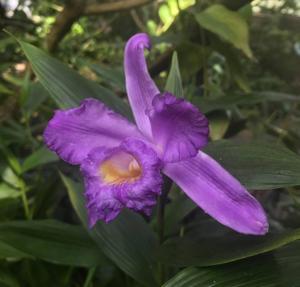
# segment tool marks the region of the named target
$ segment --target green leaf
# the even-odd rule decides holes
[[[219,141],[210,143],[204,150],[222,165],[226,169],[241,181],[244,185],[250,189],[270,189],[291,186],[295,186],[300,184],[300,178],[299,174],[300,168],[300,157],[284,147],[279,145],[259,142],[246,143],[242,144],[237,143],[227,140],[229,141]]]
[[[9,271],[5,270],[0,270],[0,286],[3,287],[18,287],[20,286],[15,277],[15,275],[12,275]]]
[[[202,12],[196,14],[195,17],[199,24],[204,28],[211,32],[216,34],[225,40],[229,42],[237,48],[240,49],[250,58],[252,57],[252,53],[249,44],[249,35],[247,22],[244,19],[238,12],[231,11],[224,6],[219,4],[212,5]]]
[[[119,268],[139,282],[147,286],[157,286],[157,284],[155,276],[157,271],[156,260],[154,256],[157,245],[157,239],[154,233],[142,218],[138,215],[125,209],[114,221],[107,224],[103,222],[99,221],[94,228],[90,230],[90,234],[106,256],[114,262]],[[75,183],[70,179],[64,176],[62,176],[64,182],[67,188],[70,199],[73,206],[79,217],[86,226],[87,220],[86,210],[84,206],[83,188],[82,185]]]
[[[256,92],[252,94],[231,94],[216,98],[212,99],[208,99],[201,97],[193,97],[192,102],[200,108],[202,112],[207,113],[216,110],[222,110],[231,109],[237,106],[244,105],[252,105],[257,103],[261,103],[266,101],[275,102],[280,102],[284,101],[291,102],[300,102],[300,97],[293,95],[284,93],[272,92],[264,91],[266,92]]]
[[[233,287],[281,287],[285,286],[294,287],[299,287],[300,277],[299,271],[300,265],[300,246],[298,242],[289,246],[282,248],[273,252],[273,254],[260,256],[234,263],[218,266],[201,268],[191,267],[184,269],[162,286],[164,287]]]
[[[183,81],[187,83],[191,83],[191,79],[195,78],[198,71],[202,69],[206,58],[208,59],[211,51],[208,46],[201,45],[187,41],[181,41],[179,45],[176,48],[180,62],[180,71]]]
[[[58,161],[58,157],[55,154],[45,147],[41,147],[41,148],[37,150],[28,157],[25,160],[22,166],[22,172],[24,172],[34,168],[38,166],[52,162]]]
[[[21,166],[17,157],[8,149],[0,143],[0,151],[4,156],[5,157],[7,162],[12,169],[15,174],[18,175],[21,173]]]
[[[92,64],[90,67],[94,72],[106,81],[121,91],[125,92],[126,91],[125,86],[125,82],[124,73],[122,69],[118,68],[111,68],[102,64]]]
[[[35,111],[36,111],[41,104],[49,97],[49,94],[47,90],[42,86],[40,82],[32,82],[34,83],[30,83],[29,87],[28,96],[27,96],[25,101],[22,105],[22,107],[27,114],[30,115]]]
[[[131,117],[129,106],[109,90],[99,85],[84,78],[74,71],[65,65],[36,47],[20,40],[19,42],[25,54],[32,65],[33,70],[41,83],[49,92],[51,96],[60,108],[69,108],[77,106],[84,99],[90,97],[98,98],[100,100],[105,104],[114,110],[128,117]]]
[[[205,268],[199,268],[193,267],[187,268],[178,273],[175,277],[168,281],[163,287],[235,287],[278,287],[283,286],[278,281],[277,268],[276,264],[270,260],[262,260],[258,261],[252,261],[237,265],[227,265],[223,267]]]
[[[0,83],[0,92],[1,94],[5,94],[10,95],[14,93],[13,91],[9,89],[4,85]]]
[[[6,245],[13,250],[18,250],[19,252],[27,254],[27,257],[30,256],[45,260],[54,263],[74,266],[91,267],[99,264],[103,258],[103,256],[94,243],[83,228],[67,224],[53,220],[36,220],[34,221],[13,221],[0,224],[0,245]]]
[[[72,205],[77,215],[85,227],[89,226],[88,225],[88,218],[85,205],[85,200],[83,194],[83,187],[81,183],[76,182],[60,173],[60,175],[64,184],[66,188]]]
[[[184,237],[166,242],[161,248],[161,257],[163,262],[170,265],[187,266],[195,265],[196,266],[203,266],[218,265],[243,259],[271,251],[294,241],[300,239],[300,229],[296,229],[278,234],[268,234],[264,236],[250,236],[242,235],[232,232],[227,232],[221,236],[212,236],[200,234],[191,234]],[[215,229],[218,230],[218,225],[212,222],[211,226],[216,226]],[[200,226],[197,227],[201,230]]]
[[[10,198],[15,198],[20,196],[20,193],[18,189],[14,188],[11,186],[3,182],[0,182],[0,201],[1,199]]]
[[[99,221],[93,230],[92,236],[102,250],[118,267],[138,281],[148,286],[157,286],[155,276],[154,276],[157,271],[157,266],[154,256],[157,246],[157,240],[153,232],[140,216],[125,209],[114,221],[109,224]]]
[[[221,140],[224,136],[226,132],[228,129],[230,122],[230,120],[225,112],[218,111],[209,115],[209,125],[210,137],[212,141],[214,141]]]
[[[283,275],[281,279],[283,282],[282,286],[299,287],[300,285],[300,276],[299,272],[300,268],[300,242],[298,239],[298,241],[277,250],[272,253],[280,267],[280,274]]]
[[[180,71],[178,61],[177,53],[175,52],[174,52],[172,57],[172,61],[171,66],[167,80],[165,88],[165,91],[167,91],[171,93],[177,97],[183,98],[184,97],[182,83]]]
[[[171,234],[177,231],[178,231],[181,222],[183,218],[189,214],[193,209],[197,208],[197,205],[184,194],[179,194],[176,198],[172,200],[170,204],[167,204],[165,214],[165,226],[164,230],[165,234]],[[173,189],[171,193],[174,193]]]
[[[32,256],[13,247],[8,243],[2,242],[0,238],[0,259],[17,258],[32,258]]]
[[[8,166],[3,166],[0,175],[2,180],[6,183],[12,187],[16,189],[19,189],[20,187],[20,179],[12,169]]]

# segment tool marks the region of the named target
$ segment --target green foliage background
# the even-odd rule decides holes
[[[214,1],[176,0],[154,1],[50,1],[3,1],[0,6],[0,39],[0,286],[53,286],[114,287],[118,286],[211,287],[235,287],[300,286],[300,192],[300,128],[300,84],[300,6],[297,0]],[[151,74],[160,87],[184,97],[199,107],[210,120],[210,144],[204,149],[241,181],[260,201],[266,209],[270,222],[270,233],[264,237],[245,236],[234,233],[208,217],[174,185],[165,208],[164,242],[158,240],[157,210],[147,219],[126,210],[110,225],[99,222],[93,230],[87,228],[82,186],[78,169],[61,161],[43,145],[42,132],[55,109],[74,107],[87,97],[97,98],[118,112],[132,120],[132,116],[127,102],[122,64],[124,43],[132,34],[143,31],[152,36],[153,48],[147,59]],[[89,5],[107,5],[109,11],[88,13]],[[114,2],[123,4],[114,10]],[[140,3],[125,9],[131,2]],[[67,24],[58,19],[70,20]]]

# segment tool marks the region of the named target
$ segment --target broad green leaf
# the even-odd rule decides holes
[[[49,92],[52,97],[60,108],[69,108],[77,106],[83,99],[91,97],[97,98],[105,104],[117,112],[129,117],[131,116],[129,106],[109,90],[99,85],[84,78],[70,68],[36,47],[20,40],[19,42],[25,54],[31,63],[33,70],[42,84]]]
[[[26,158],[22,166],[22,172],[24,172],[34,168],[41,165],[53,162],[58,161],[58,157],[55,154],[45,147],[42,147],[36,151]]]
[[[172,200],[171,199],[171,203],[166,205],[165,218],[165,231],[164,229],[165,234],[171,234],[177,231],[178,231],[179,226],[183,218],[189,214],[193,209],[197,208],[197,205],[184,194],[179,194],[177,198]]]
[[[125,92],[126,91],[125,86],[125,82],[124,73],[122,69],[118,68],[111,68],[102,64],[94,64],[90,66],[92,70],[104,80],[121,91]]]
[[[244,105],[252,105],[257,103],[261,103],[266,101],[275,102],[280,102],[284,101],[291,102],[299,102],[300,98],[297,96],[283,93],[271,92],[266,91],[264,92],[256,92],[252,94],[232,94],[212,99],[206,99],[202,97],[193,97],[192,102],[200,108],[202,112],[207,113],[216,110],[222,110],[231,109],[237,106]]]
[[[13,247],[8,243],[2,242],[0,238],[0,259],[18,258],[31,258],[33,257],[29,254],[17,249]]]
[[[5,157],[7,162],[12,169],[15,174],[18,175],[21,173],[21,166],[17,157],[8,149],[0,143],[0,151],[4,156]]]
[[[27,99],[29,95],[30,84],[31,82],[30,75],[31,77],[31,72],[27,69],[24,76],[23,76],[22,80],[22,84],[20,88],[19,97],[19,99],[18,99],[21,106],[22,106]]]
[[[280,273],[283,275],[281,279],[283,282],[282,286],[296,287],[300,287],[300,276],[299,272],[300,268],[300,242],[299,240],[284,247],[277,250],[272,253],[278,263],[280,267]]]
[[[273,254],[260,256],[234,263],[210,267],[191,267],[184,269],[162,286],[164,287],[288,287],[300,287],[300,276],[299,272],[300,262],[300,244],[291,244],[291,245],[274,251]]]
[[[66,265],[88,267],[98,265],[104,257],[90,238],[84,229],[78,226],[71,225],[53,220],[36,220],[34,221],[13,221],[0,224],[0,240],[1,244],[7,245],[13,250],[15,249],[30,256],[45,260],[53,263]]]
[[[238,12],[231,11],[224,6],[219,4],[212,5],[202,12],[195,14],[195,17],[199,24],[204,28],[224,39],[229,42],[237,48],[240,49],[250,58],[252,57],[252,53],[249,44],[249,35],[247,22],[244,19]]]
[[[234,265],[226,265],[222,267],[203,268],[191,267],[185,269],[180,272],[173,278],[163,285],[163,287],[280,287],[282,286],[279,281],[277,267],[276,263],[271,260],[263,259],[257,261],[252,261],[241,264],[241,263]]]
[[[250,22],[252,19],[253,13],[253,9],[251,3],[250,3],[248,4],[247,4],[241,7],[238,11],[241,16],[248,22]]]
[[[209,115],[209,131],[211,140],[214,141],[221,140],[224,136],[226,132],[228,129],[230,122],[230,120],[225,112],[219,111]]]
[[[49,97],[49,95],[48,91],[44,88],[40,82],[32,82],[34,83],[30,83],[28,94],[25,101],[22,105],[22,107],[27,114],[30,115]]]
[[[3,287],[18,287],[20,286],[18,282],[15,277],[15,275],[13,275],[7,270],[0,270],[0,286]]]
[[[60,175],[64,184],[66,188],[72,205],[77,215],[85,227],[89,226],[88,225],[88,218],[85,205],[85,200],[83,194],[83,188],[82,184],[74,181],[69,178],[61,173],[60,174]]]
[[[157,270],[156,261],[154,257],[155,251],[157,247],[157,239],[154,233],[142,218],[138,215],[125,209],[116,219],[108,224],[100,221],[90,231],[91,236],[105,255],[115,263],[119,268],[139,282],[147,286],[157,286],[155,275]],[[75,183],[70,179],[64,176],[62,176],[64,182],[67,188],[69,196],[73,206],[79,217],[86,226],[87,220],[86,210],[84,206],[83,189],[82,185]]]
[[[258,142],[240,144],[227,140],[229,141],[217,141],[211,143],[203,150],[215,159],[225,168],[242,182],[247,187],[251,189],[269,189],[283,187],[300,185],[300,157],[283,146],[268,143]]]
[[[11,186],[16,189],[20,188],[20,180],[19,178],[13,170],[8,166],[4,166],[1,172],[0,176],[3,181]]]
[[[99,221],[92,232],[92,237],[101,249],[118,267],[138,281],[148,286],[156,286],[157,284],[154,276],[157,271],[157,267],[154,256],[157,246],[157,240],[154,234],[150,228],[140,216],[126,210],[125,209],[114,221],[109,224]]]
[[[1,94],[5,94],[10,95],[14,93],[12,90],[8,89],[5,85],[1,84],[0,85],[0,92]]]
[[[14,218],[19,214],[20,210],[20,200],[18,197],[21,196],[20,192],[18,190],[19,196],[17,197],[8,197],[4,198],[0,200],[0,219],[1,221],[5,221],[9,219]]]
[[[193,265],[198,266],[206,266],[222,264],[235,261],[271,251],[276,249],[289,243],[300,239],[300,229],[296,229],[278,234],[268,234],[264,236],[249,236],[237,234],[238,233],[228,232],[221,236],[209,236],[201,234],[197,235],[191,234],[179,239],[171,240],[165,243],[161,248],[162,261],[170,265],[189,266]]]
[[[21,196],[19,190],[14,188],[3,182],[0,182],[0,200],[2,199],[9,198],[13,198]]]
[[[178,53],[178,57],[180,60],[180,73],[184,82],[191,83],[191,79],[194,79],[197,72],[202,69],[206,59],[208,59],[211,51],[209,47],[186,41],[181,41],[179,45],[175,48]]]
[[[182,98],[184,97],[182,83],[179,67],[177,54],[178,53],[174,52],[172,57],[172,61],[171,66],[167,80],[165,88],[165,91],[167,91],[171,93],[177,97]]]
[[[22,145],[28,144],[27,138],[28,136],[25,129],[24,128],[21,124],[12,119],[7,120],[5,127],[4,125],[1,126],[0,133],[1,143],[6,146],[8,146],[13,143],[13,144]]]

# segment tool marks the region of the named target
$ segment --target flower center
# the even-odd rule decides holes
[[[130,154],[122,151],[115,154],[101,163],[100,168],[100,172],[102,179],[105,183],[112,184],[118,184],[127,183],[127,182],[131,183],[139,179],[142,173],[142,169],[140,165],[136,159]]]

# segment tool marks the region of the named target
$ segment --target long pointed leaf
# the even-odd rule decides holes
[[[268,189],[299,185],[300,183],[300,157],[284,147],[279,145],[261,142],[256,142],[239,144],[229,140],[225,141],[222,140],[211,143],[203,150],[209,154],[241,181],[244,185],[251,189]]]
[[[54,263],[75,266],[89,267],[98,265],[104,258],[102,254],[84,230],[80,227],[67,224],[53,220],[36,220],[34,221],[14,221],[0,224],[0,251],[6,244],[8,247],[7,252],[12,252],[12,255],[22,257],[34,257]],[[14,254],[14,250],[18,250],[20,254]]]
[[[119,268],[139,282],[147,286],[157,286],[156,279],[156,261],[154,257],[155,251],[157,247],[157,239],[154,233],[142,218],[138,215],[126,210],[124,210],[114,221],[108,224],[99,221],[94,228],[90,230],[91,237],[94,239],[105,255],[113,261]],[[84,208],[83,187],[65,176],[62,176],[64,182],[67,188],[70,199],[77,214],[86,226],[87,222],[86,208]]]
[[[167,80],[165,88],[165,90],[171,93],[177,97],[184,98],[183,91],[181,76],[179,68],[179,66],[177,54],[178,53],[174,52],[172,58],[171,66]]]
[[[300,243],[294,244],[280,249],[276,251],[268,256],[257,256],[250,259],[235,263],[218,266],[202,268],[191,267],[184,269],[162,286],[165,287],[288,287],[300,287],[300,276],[299,272],[300,264]]]
[[[128,117],[131,117],[129,106],[109,90],[99,85],[84,78],[68,67],[43,51],[32,45],[22,41],[19,42],[25,54],[31,63],[34,71],[41,83],[49,92],[51,96],[60,108],[69,108],[77,106],[84,99],[90,97],[97,98],[114,110]]]

